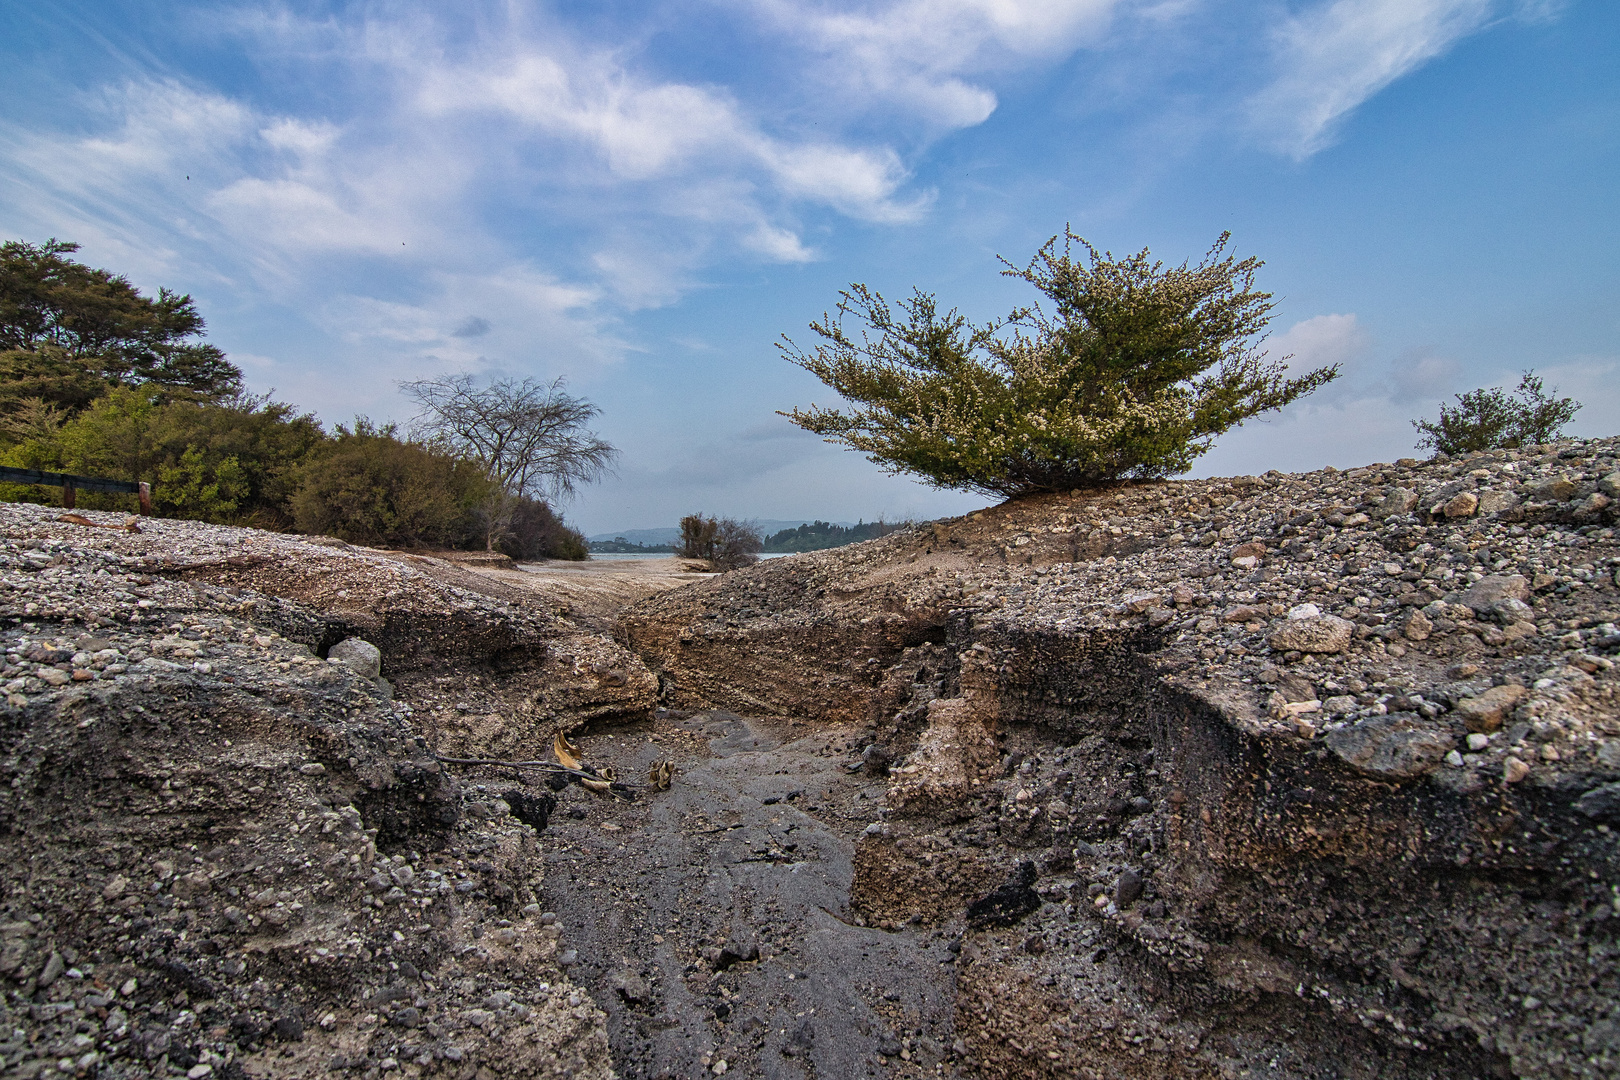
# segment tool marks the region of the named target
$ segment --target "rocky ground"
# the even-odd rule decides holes
[[[142,521],[140,534],[55,520],[57,510],[0,507],[0,617],[6,700],[0,725],[0,938],[0,1058],[8,1075],[187,1076],[417,1075],[590,1077],[613,1074],[602,1014],[558,964],[559,920],[540,906],[544,876],[536,829],[544,827],[551,797],[505,780],[493,787],[448,776],[423,733],[445,753],[539,752],[557,728],[650,709],[654,683],[633,656],[559,618],[535,600],[438,560],[354,550],[346,544],[180,522]],[[500,679],[511,689],[499,721],[476,710],[467,684]],[[83,519],[113,526],[124,519],[99,513]]]
[[[0,506],[0,860],[0,1063],[17,1076],[940,1076],[1601,1076],[1619,1068],[1620,722],[1615,706],[1617,441],[1612,440],[1358,470],[1158,484],[1029,500],[703,581],[554,581],[511,568],[190,523],[84,516],[87,526],[37,506]],[[559,730],[574,733],[588,766],[616,769],[626,800],[542,771],[444,759],[541,760]],[[660,762],[674,766],[667,791],[647,775]]]
[[[1616,982],[1620,730],[1612,656],[1620,649],[1615,439],[1354,470],[1128,486],[1115,492],[1029,499],[847,549],[784,560],[644,601],[621,619],[621,639],[659,673],[667,705],[863,724],[871,755],[894,761],[885,807],[856,849],[852,906],[887,925],[934,925],[964,936],[956,986],[956,1032],[981,1075],[1598,1076],[1620,1067],[1620,994]]]

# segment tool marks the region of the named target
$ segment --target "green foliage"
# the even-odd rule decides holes
[[[177,464],[159,466],[157,491],[161,491],[167,504],[176,510],[171,516],[213,521],[228,520],[236,514],[249,493],[246,473],[237,457],[231,456],[212,462],[207,461],[201,447],[193,445],[184,450]]]
[[[1034,286],[1053,306],[1016,309],[1004,320],[977,327],[953,310],[941,315],[934,296],[917,291],[895,311],[879,294],[858,283],[841,294],[837,319],[827,315],[810,326],[824,341],[807,353],[787,338],[778,346],[789,360],[810,371],[858,408],[845,411],[815,407],[786,414],[797,425],[862,452],[889,471],[914,473],[936,486],[1013,496],[1159,477],[1186,471],[1219,434],[1258,414],[1280,408],[1337,377],[1337,366],[1287,379],[1283,361],[1269,362],[1260,345],[1274,304],[1252,285],[1261,261],[1223,256],[1229,234],[1224,234],[1199,264],[1170,267],[1150,260],[1148,250],[1118,260],[1069,232],[1046,243],[1027,266],[1003,271]],[[864,325],[856,337],[843,328],[849,315]]]
[[[819,521],[779,531],[764,540],[763,552],[787,553],[823,550],[884,536],[903,528],[904,524],[883,522],[863,523],[847,527]]]
[[[1510,396],[1500,387],[1479,389],[1455,396],[1456,407],[1441,403],[1439,421],[1415,420],[1411,423],[1422,432],[1416,447],[1453,455],[1481,450],[1511,448],[1553,441],[1583,405],[1570,398],[1557,398],[1544,391],[1543,380],[1526,370],[1517,389]]]
[[[286,507],[304,460],[326,437],[314,417],[296,414],[290,405],[241,395],[223,404],[171,399],[152,386],[116,387],[72,419],[52,428],[44,426],[3,454],[5,464],[149,482],[154,486],[154,511],[163,516],[219,521],[252,521],[272,528],[291,524]],[[81,507],[134,509],[134,496],[79,494]]]
[[[221,401],[235,396],[242,389],[241,373],[219,349],[200,340],[206,326],[191,297],[160,288],[157,298],[146,297],[123,277],[66,258],[78,245],[50,240],[38,246],[17,240],[0,245],[0,355],[0,402],[34,396],[63,405],[90,381],[107,386],[153,384],[174,395]],[[57,383],[66,380],[68,387],[31,394],[25,384],[39,377],[40,369],[48,369]],[[18,354],[38,354],[36,359],[16,358]]]
[[[497,382],[481,389],[457,377],[412,385],[425,405],[437,391],[450,419],[433,446],[399,440],[394,431],[361,421],[331,439],[312,416],[242,391],[242,373],[201,336],[206,326],[191,297],[160,289],[156,298],[145,296],[124,277],[71,260],[77,245],[50,240],[38,246],[17,240],[0,245],[0,461],[10,465],[153,483],[154,511],[163,516],[325,532],[364,543],[398,546],[461,546],[479,543],[526,557],[585,558],[585,542],[529,490],[549,484],[563,490],[602,474],[615,451],[583,429],[596,407],[562,392],[561,384]],[[78,505],[88,509],[135,509],[135,496],[78,492]],[[62,495],[56,488],[0,485],[0,497],[56,504]]]
[[[434,451],[418,443],[399,441],[392,426],[376,427],[362,420],[351,430],[339,427],[336,437],[315,454],[303,469],[303,479],[290,503],[296,526],[301,532],[331,535],[359,544],[392,547],[457,547],[466,544],[473,530],[473,508],[490,496],[492,484],[477,465]]]
[[[519,561],[531,561],[540,559],[585,560],[590,554],[583,534],[567,526],[546,502],[537,499],[521,498],[514,501],[506,533],[496,545],[496,549]]]

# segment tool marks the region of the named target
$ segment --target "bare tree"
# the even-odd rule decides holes
[[[546,384],[533,379],[496,379],[482,386],[469,374],[402,382],[401,389],[422,408],[412,432],[428,442],[480,463],[508,496],[532,498],[571,496],[580,484],[594,482],[609,472],[619,451],[585,427],[601,411],[591,402],[566,393],[562,378]]]

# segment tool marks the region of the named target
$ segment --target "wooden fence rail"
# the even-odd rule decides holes
[[[151,515],[151,485],[146,482],[123,481],[30,469],[0,466],[0,482],[62,487],[63,491],[63,505],[68,508],[74,508],[77,490],[137,494],[141,515]]]

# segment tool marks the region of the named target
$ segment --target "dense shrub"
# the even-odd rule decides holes
[[[509,498],[501,530],[491,547],[518,561],[545,559],[581,560],[588,558],[589,552],[584,536],[566,525],[545,501],[529,498]]]
[[[163,516],[227,522],[250,522],[273,528],[291,525],[287,504],[303,462],[327,437],[312,416],[296,414],[291,406],[241,394],[222,404],[186,399],[167,399],[158,387],[115,387],[70,420],[45,420],[2,455],[7,465],[151,482],[154,489],[154,511]],[[134,510],[134,496],[79,493],[79,506]],[[32,500],[55,503],[61,497],[58,488],[32,488]]]
[[[1336,366],[1287,379],[1283,362],[1269,362],[1260,346],[1273,306],[1270,295],[1252,287],[1260,260],[1225,257],[1226,233],[1199,264],[1167,268],[1144,251],[1119,260],[1070,233],[1046,243],[1027,266],[1004,271],[1034,286],[1053,305],[1050,314],[1035,306],[1015,310],[1004,320],[976,327],[954,311],[940,314],[934,296],[917,292],[895,312],[879,294],[858,283],[842,294],[837,315],[810,325],[825,342],[806,352],[787,339],[779,346],[789,360],[809,370],[857,408],[795,410],[786,416],[801,427],[863,452],[890,471],[914,473],[933,485],[1010,496],[1107,484],[1123,478],[1155,478],[1186,471],[1219,434],[1255,415],[1281,407],[1337,377]],[[842,324],[849,315],[863,325],[852,336]]]
[[[1512,448],[1553,441],[1582,406],[1570,398],[1558,399],[1544,392],[1543,380],[1526,370],[1511,397],[1500,387],[1479,389],[1455,396],[1456,407],[1441,404],[1439,421],[1413,420],[1413,424],[1422,434],[1417,444],[1418,448],[1455,455],[1480,450]]]
[[[552,383],[498,381],[482,388],[465,375],[411,384],[406,388],[440,420],[430,445],[407,441],[364,420],[330,438],[313,416],[297,414],[292,406],[242,393],[242,374],[217,347],[203,342],[204,322],[191,298],[162,288],[155,297],[144,295],[124,277],[68,259],[77,245],[51,240],[38,245],[16,240],[0,245],[0,463],[153,484],[153,508],[158,515],[330,533],[363,543],[408,546],[500,546],[524,557],[585,558],[585,542],[531,492],[547,485],[565,492],[604,473],[616,451],[583,428],[598,410]],[[63,493],[55,487],[0,484],[0,498],[57,504]],[[78,492],[77,504],[88,509],[136,509],[136,496]]]
[[[352,430],[339,427],[337,434],[303,469],[302,482],[290,501],[294,522],[301,532],[331,535],[354,543],[386,547],[456,547],[466,545],[474,528],[474,507],[489,498],[493,485],[476,465],[395,437],[394,429],[359,421]]]

